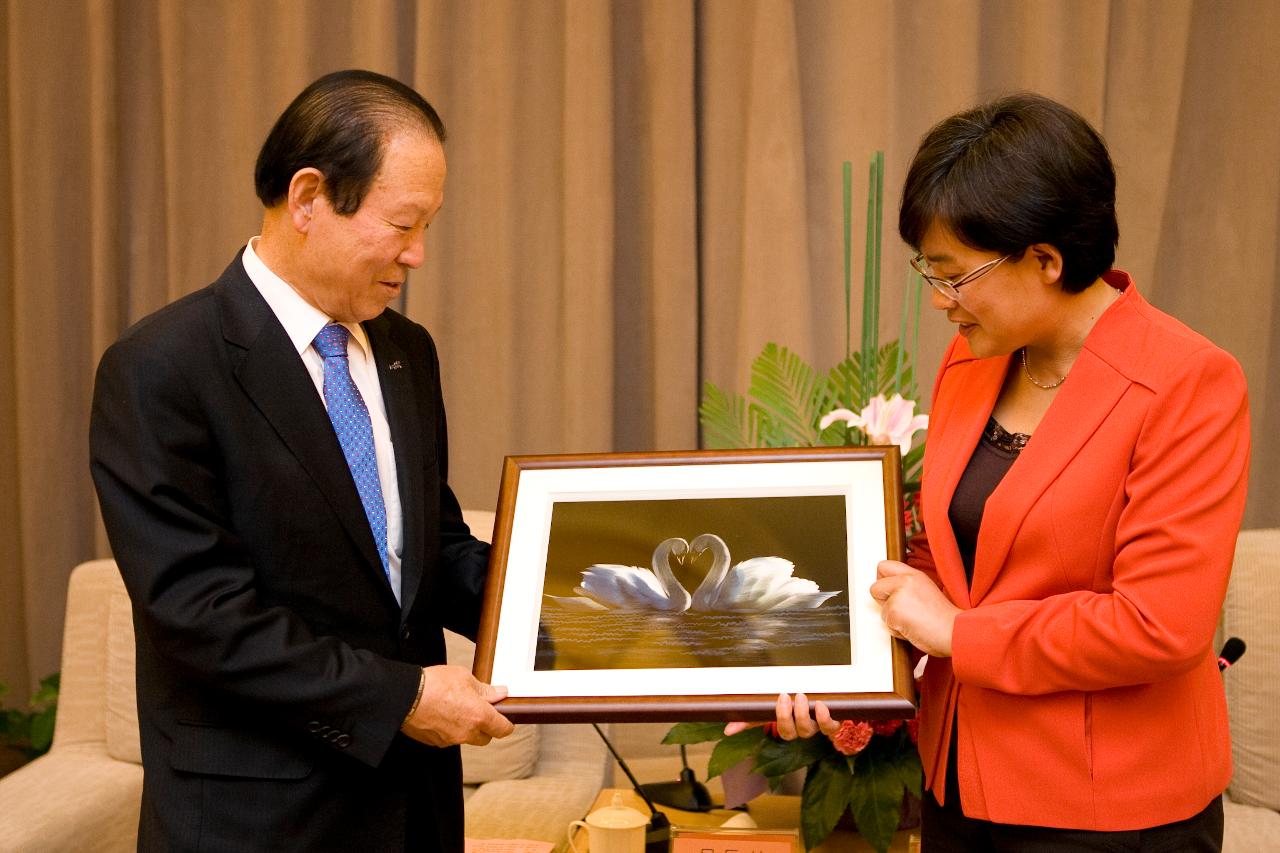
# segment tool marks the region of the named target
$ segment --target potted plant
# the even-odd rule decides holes
[[[778,737],[773,722],[725,737],[723,723],[685,723],[674,725],[662,742],[681,745],[718,740],[709,760],[707,774],[710,779],[742,763],[767,781],[769,787],[777,791],[785,776],[802,769],[805,773],[801,802],[801,832],[806,849],[811,849],[828,837],[847,811],[866,841],[882,853],[888,849],[895,831],[907,820],[922,795],[922,771],[916,747],[916,720],[844,721],[836,735],[784,741]]]
[[[28,703],[28,710],[0,707],[0,747],[4,747],[13,757],[0,768],[0,775],[42,755],[48,751],[52,743],[60,678],[58,672],[44,678]],[[0,699],[9,691],[7,685],[0,683]]]

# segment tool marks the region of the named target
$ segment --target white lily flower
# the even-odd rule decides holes
[[[914,415],[915,402],[906,400],[896,393],[887,401],[883,395],[876,395],[860,413],[855,413],[848,409],[838,408],[824,416],[819,424],[820,430],[824,430],[837,421],[841,420],[865,433],[872,444],[897,444],[904,456],[909,452],[915,432],[928,428],[928,415]]]

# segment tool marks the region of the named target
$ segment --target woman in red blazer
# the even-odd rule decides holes
[[[1118,235],[1114,210],[1114,171],[1102,139],[1081,117],[1058,103],[1033,95],[1014,95],[949,118],[926,134],[907,177],[899,225],[902,238],[920,252],[912,262],[934,288],[932,304],[959,327],[935,383],[923,482],[924,534],[913,543],[907,563],[884,562],[872,591],[888,628],[930,656],[922,676],[919,743],[926,781],[924,850],[1220,850],[1222,829],[1221,793],[1232,775],[1227,713],[1212,644],[1245,501],[1249,430],[1245,380],[1234,358],[1144,300],[1128,274],[1111,268]],[[834,726],[825,708],[781,697],[778,710],[781,733],[808,735]]]

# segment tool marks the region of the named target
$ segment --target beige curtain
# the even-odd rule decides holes
[[[428,262],[412,279],[403,309],[431,329],[441,348],[450,416],[452,481],[466,506],[493,506],[504,453],[682,448],[697,444],[696,407],[701,381],[744,389],[750,360],[766,341],[779,340],[824,366],[844,351],[840,167],[853,160],[855,264],[861,261],[867,157],[880,148],[887,162],[882,339],[898,334],[907,253],[896,238],[898,190],[917,139],[935,120],[993,94],[1027,87],[1063,99],[1099,125],[1112,146],[1120,177],[1121,265],[1135,274],[1143,293],[1237,355],[1250,379],[1256,437],[1248,526],[1280,525],[1280,450],[1266,439],[1280,428],[1280,286],[1280,7],[1270,2],[995,0],[703,0],[338,0],[299,2],[136,0],[6,0],[0,14],[0,454],[0,678],[19,694],[58,665],[66,575],[76,562],[106,553],[87,469],[87,418],[95,360],[126,325],[215,277],[259,224],[251,183],[253,160],[271,121],[304,84],[327,70],[361,65],[411,81],[439,107],[450,129],[448,200],[430,235]],[[926,386],[950,332],[940,318],[925,316],[919,358]]]

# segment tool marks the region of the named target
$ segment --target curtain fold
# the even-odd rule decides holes
[[[886,160],[880,339],[898,335],[909,251],[895,237],[899,188],[918,139],[938,119],[992,95],[1030,87],[1067,102],[1097,124],[1109,141],[1119,174],[1120,264],[1151,300],[1237,355],[1250,381],[1255,443],[1247,526],[1280,525],[1280,450],[1265,438],[1280,431],[1280,251],[1280,7],[1268,2],[1020,0],[661,0],[606,3],[595,0],[309,0],[305,2],[66,0],[51,4],[0,2],[0,247],[0,667],[17,696],[58,665],[66,579],[74,563],[107,553],[87,469],[87,424],[94,366],[103,349],[131,322],[212,280],[259,227],[262,212],[251,187],[254,157],[273,120],[303,85],[326,71],[361,65],[412,83],[438,107],[449,129],[447,198],[401,307],[432,331],[441,352],[451,431],[451,480],[466,506],[493,506],[504,453],[694,448],[702,381],[745,392],[750,362],[767,340],[785,344],[821,367],[835,363],[846,351],[840,163],[853,161],[853,344],[857,347],[868,156],[883,149]],[[926,308],[917,365],[924,393],[952,329]]]
[[[25,576],[22,564],[21,503],[19,497],[18,392],[16,371],[12,369],[16,356],[14,333],[16,322],[16,272],[13,260],[16,242],[14,211],[16,197],[13,184],[13,136],[11,118],[14,114],[10,97],[12,51],[11,34],[16,23],[10,4],[0,4],[0,71],[4,76],[0,91],[0,191],[0,366],[0,409],[0,683],[7,683],[18,697],[25,697],[31,681],[26,637]]]
[[[450,129],[447,201],[428,239],[428,259],[408,288],[407,312],[432,330],[444,358],[446,402],[451,416],[450,477],[464,504],[494,505],[503,454],[692,447],[696,445],[696,199],[693,84],[693,6],[683,1],[608,5],[577,1],[537,4],[428,2],[420,5],[416,83],[438,105]]]
[[[64,15],[50,15],[42,5],[10,2],[7,16],[8,52],[6,69],[9,189],[12,236],[6,257],[11,283],[8,304],[10,324],[1,331],[13,352],[3,366],[13,390],[12,442],[4,447],[14,479],[1,489],[16,494],[16,506],[2,537],[16,541],[16,563],[4,567],[6,575],[18,577],[18,597],[4,601],[5,623],[22,627],[5,629],[6,648],[14,633],[19,657],[26,664],[14,673],[0,673],[0,681],[11,682],[17,697],[25,697],[29,683],[57,668],[68,567],[94,552],[94,498],[87,475],[87,422],[95,354],[91,289],[103,280],[91,270],[109,251],[111,222],[102,197],[104,163],[110,154],[93,145],[102,142],[103,122],[91,98],[111,76],[110,69],[92,67],[87,57],[104,55],[111,34],[102,27],[108,17],[92,4],[78,4]],[[16,609],[22,614],[11,622],[7,615]]]

